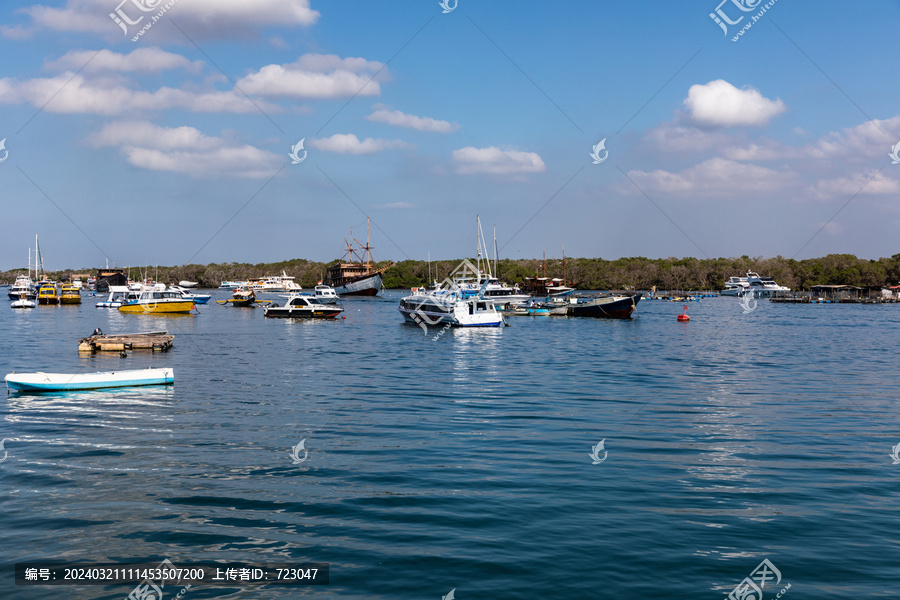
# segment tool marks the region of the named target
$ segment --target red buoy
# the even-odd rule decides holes
[[[690,321],[690,317],[686,314],[688,307],[687,305],[684,305],[683,309],[683,313],[677,316],[677,321],[681,322],[685,322]]]

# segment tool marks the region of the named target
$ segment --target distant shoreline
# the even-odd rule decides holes
[[[655,287],[662,290],[720,290],[730,276],[742,276],[748,271],[754,271],[794,290],[807,289],[814,285],[891,286],[900,282],[900,253],[889,258],[861,259],[849,254],[832,254],[824,257],[803,260],[752,257],[702,259],[692,258],[651,259],[638,257],[609,260],[594,258],[541,259],[505,259],[499,261],[499,278],[508,283],[520,283],[527,277],[541,276],[564,278],[580,290],[615,289],[649,290]],[[196,264],[166,267],[126,267],[134,279],[149,277],[160,282],[197,281],[203,287],[218,287],[221,281],[243,280],[284,273],[294,277],[303,288],[310,288],[324,278],[327,267],[336,263],[293,259],[274,263],[224,263]],[[396,263],[384,274],[384,288],[401,289],[426,285],[434,280],[442,280],[462,259],[430,261],[409,260]],[[96,267],[45,272],[52,279],[64,280],[76,274],[96,275]],[[0,272],[0,283],[12,283],[17,275],[26,273],[26,267]],[[386,260],[374,264],[385,265]]]

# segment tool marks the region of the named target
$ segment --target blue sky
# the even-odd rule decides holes
[[[6,1],[0,8],[0,135],[9,156],[0,164],[4,232],[0,239],[0,269],[22,266],[38,233],[48,269],[100,266],[107,260],[125,266],[338,258],[350,227],[362,238],[367,214],[374,221],[372,240],[379,259],[457,258],[474,253],[475,216],[480,214],[487,236],[495,225],[502,257],[560,256],[563,242],[568,256],[776,256],[803,258],[845,252],[871,258],[898,253],[900,167],[888,156],[900,139],[900,103],[889,65],[900,19],[900,3],[875,0],[861,7],[836,0],[809,5],[778,0],[734,42],[731,38],[768,3],[757,0],[696,1],[687,3],[461,1],[445,14],[437,0],[391,3],[301,0],[178,0],[134,42],[131,38],[167,3],[155,0]],[[126,35],[108,15],[117,9],[134,22]],[[302,137],[307,158],[294,165],[287,154]],[[733,22],[726,36],[710,16],[717,8]],[[588,155],[600,140],[606,140],[599,165]]]

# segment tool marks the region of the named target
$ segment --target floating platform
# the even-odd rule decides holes
[[[174,340],[174,335],[170,335],[167,331],[151,332],[110,335],[93,335],[79,340],[79,352],[91,353],[102,352],[121,352],[139,350],[148,350],[152,352],[166,352],[172,347]]]

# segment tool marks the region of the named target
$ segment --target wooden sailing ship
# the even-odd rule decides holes
[[[345,239],[345,253],[338,263],[328,268],[325,279],[325,284],[333,288],[339,296],[376,296],[381,289],[383,281],[382,274],[391,266],[392,262],[377,269],[371,258],[371,247],[369,243],[369,220],[367,219],[367,240],[365,245],[354,239],[352,229],[349,240]],[[363,257],[358,256],[362,251]]]
[[[566,261],[564,247],[563,245],[563,261],[562,259],[564,278],[549,278],[545,276],[545,266],[546,258],[545,254],[541,264],[541,277],[527,277],[519,286],[524,292],[535,297],[551,297],[566,296],[572,293],[577,283],[567,281],[566,276]]]

